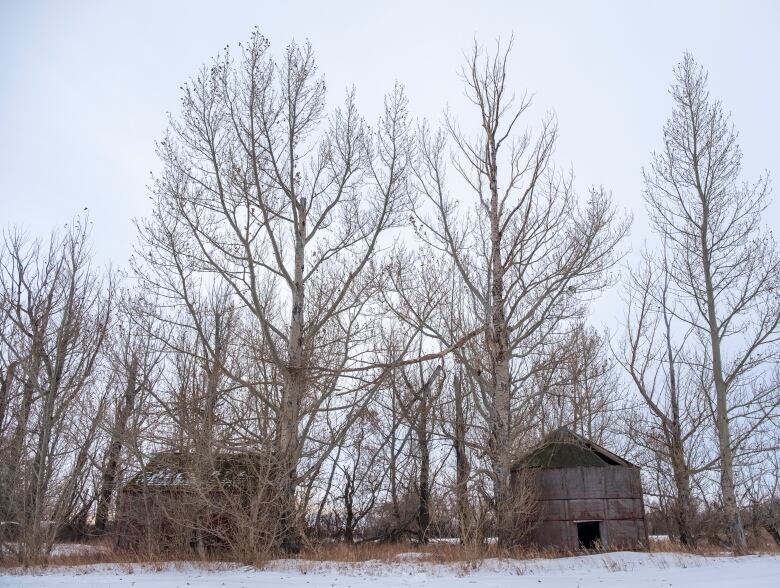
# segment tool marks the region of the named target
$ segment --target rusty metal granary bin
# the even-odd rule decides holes
[[[530,542],[540,547],[554,547],[571,550],[581,548],[633,549],[646,546],[648,541],[639,468],[614,454],[565,428],[561,428],[552,433],[514,465],[512,472],[514,488],[523,479],[532,484],[538,503],[538,521],[531,533]]]

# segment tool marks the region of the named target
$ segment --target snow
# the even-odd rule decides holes
[[[262,570],[229,564],[213,565],[207,569],[196,564],[112,565],[46,568],[23,574],[18,571],[0,575],[0,586],[20,588],[51,588],[75,586],[98,586],[112,588],[247,588],[254,585],[269,588],[364,588],[389,588],[399,586],[441,588],[457,588],[462,586],[574,588],[631,586],[635,588],[678,587],[702,587],[713,588],[739,586],[762,587],[777,586],[780,575],[780,556],[707,557],[670,553],[650,553],[620,552],[567,558],[530,560],[486,560],[480,563],[438,564],[419,562],[412,556],[396,558],[396,562],[366,562],[357,564],[288,560],[274,561]]]
[[[91,544],[73,543],[57,543],[52,546],[51,557],[67,556],[88,555],[94,555],[107,552],[110,550],[106,547]],[[5,551],[9,553],[15,553],[18,549],[18,544],[11,542],[0,546],[0,555]]]
[[[185,485],[187,481],[185,475],[181,472],[172,468],[163,468],[160,470],[149,474],[145,476],[145,484],[155,486],[159,485],[168,486],[176,486]]]
[[[669,535],[662,534],[660,535],[649,535],[649,539],[651,542],[655,542],[666,541],[670,539]]]
[[[57,543],[52,547],[51,556],[53,557],[64,556],[87,555],[94,555],[110,551],[107,547],[100,546],[92,544],[68,543]]]

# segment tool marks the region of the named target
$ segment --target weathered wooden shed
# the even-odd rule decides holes
[[[555,547],[563,549],[593,548],[599,546],[610,549],[634,549],[647,545],[648,540],[639,467],[565,428],[553,432],[514,465],[512,473],[515,486],[523,481],[532,485],[538,506],[538,521],[530,536],[531,543],[541,547]]]
[[[231,541],[240,528],[240,520],[245,517],[250,501],[257,496],[268,470],[265,460],[259,453],[228,453],[218,454],[207,460],[191,452],[158,452],[122,489],[119,494],[115,529],[117,549],[139,549],[149,541],[158,549],[181,549],[191,547],[217,547]]]

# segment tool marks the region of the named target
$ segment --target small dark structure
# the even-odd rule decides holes
[[[240,537],[251,504],[264,486],[268,465],[259,453],[223,453],[205,459],[195,454],[175,451],[156,453],[149,461],[122,489],[119,495],[115,531],[117,548],[134,550],[151,547],[157,550],[205,549],[223,547]]]
[[[522,482],[532,484],[538,507],[538,521],[531,533],[530,542],[538,546],[568,549],[603,547],[610,549],[632,549],[646,546],[648,541],[639,468],[631,463],[565,428],[561,428],[552,433],[514,465],[512,472],[514,486]]]

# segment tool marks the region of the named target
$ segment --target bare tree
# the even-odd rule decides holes
[[[49,552],[56,532],[73,513],[74,508],[84,514],[92,501],[83,494],[85,473],[98,432],[97,423],[105,406],[104,395],[93,390],[98,357],[106,333],[111,305],[111,285],[105,290],[102,280],[92,266],[88,241],[90,224],[86,215],[77,218],[60,234],[53,234],[48,244],[29,240],[19,231],[5,232],[0,257],[0,295],[3,321],[8,327],[1,343],[19,371],[8,385],[19,387],[12,409],[15,415],[13,431],[3,441],[3,477],[12,482],[3,504],[3,520],[18,522],[21,530],[19,557],[25,562],[35,561]]]
[[[427,543],[429,528],[431,524],[431,447],[434,416],[442,389],[441,385],[435,387],[435,382],[441,370],[441,365],[437,365],[426,378],[423,374],[423,363],[417,365],[417,378],[410,377],[405,370],[400,370],[407,393],[400,401],[400,409],[416,439],[416,450],[419,460],[419,472],[417,488],[418,501],[417,518],[418,540],[421,544]]]
[[[778,258],[772,236],[761,230],[761,216],[766,207],[769,190],[769,176],[761,176],[754,184],[741,181],[742,154],[730,119],[719,101],[711,99],[707,88],[707,75],[688,53],[675,70],[675,81],[670,90],[675,109],[663,128],[664,148],[653,155],[651,167],[644,172],[646,204],[655,228],[664,237],[672,280],[684,303],[675,314],[689,325],[701,345],[699,354],[707,368],[711,382],[711,406],[718,437],[720,464],[720,487],[732,545],[739,550],[746,547],[735,486],[735,453],[777,410],[776,388],[763,373],[767,364],[777,359],[777,342],[780,329],[780,302],[778,298]]]
[[[539,391],[532,409],[538,415],[539,433],[544,435],[564,426],[570,428],[582,436],[600,444],[606,444],[609,437],[620,433],[617,416],[625,409],[624,386],[607,343],[609,333],[602,334],[582,321],[576,321],[566,337],[550,349],[547,357],[538,363],[533,385]]]
[[[362,376],[343,379],[344,367],[363,368],[370,355],[370,308],[381,282],[375,264],[383,233],[400,224],[407,206],[406,180],[410,143],[406,120],[406,98],[399,86],[387,97],[384,114],[373,132],[357,113],[353,92],[349,92],[344,106],[325,117],[325,84],[319,79],[311,46],[291,44],[278,62],[269,57],[267,41],[256,32],[236,60],[228,51],[185,87],[181,117],[171,120],[170,130],[158,151],[166,169],[154,186],[155,213],[139,227],[144,245],[142,275],[181,303],[206,280],[226,287],[245,316],[257,355],[253,371],[228,374],[269,408],[274,420],[281,501],[281,547],[294,552],[301,546],[295,493],[301,479],[317,469],[335,444],[334,439],[313,439],[322,412],[364,405],[373,386]],[[316,457],[303,469],[300,463],[316,445]],[[260,377],[271,365],[274,379]]]
[[[670,273],[665,257],[658,261],[646,254],[641,267],[631,272],[629,280],[625,346],[618,359],[630,376],[645,408],[629,429],[636,445],[645,447],[654,458],[645,464],[662,476],[667,467],[671,467],[671,508],[679,537],[683,544],[691,546],[696,544],[695,514],[697,510],[693,495],[693,480],[699,474],[712,468],[718,460],[707,452],[710,430],[710,421],[701,384],[701,371],[690,349],[691,327],[678,323]],[[656,484],[659,497],[664,498],[662,484]]]
[[[777,450],[765,453],[761,462],[755,465],[752,470],[747,491],[749,525],[757,536],[762,531],[766,532],[771,538],[776,546],[780,546],[780,455]],[[775,447],[777,447],[778,438],[775,438]]]
[[[343,505],[343,538],[348,543],[354,542],[357,528],[381,498],[383,486],[388,474],[387,468],[381,467],[380,461],[383,445],[387,439],[378,434],[376,418],[372,410],[365,410],[347,437],[340,452],[340,458],[334,461],[335,466],[340,471],[341,487],[339,498]]]
[[[479,452],[480,427],[476,423],[477,413],[474,404],[476,383],[455,360],[450,360],[452,372],[447,378],[440,399],[442,418],[441,426],[443,438],[451,445],[455,460],[453,485],[454,503],[460,540],[463,545],[474,547],[482,544],[486,530],[479,503],[479,497],[474,497],[474,471],[480,463],[474,454]]]
[[[154,327],[150,325],[153,315],[144,307],[147,303],[136,294],[126,290],[117,304],[106,353],[107,367],[110,372],[108,388],[115,390],[112,400],[114,405],[110,421],[107,425],[108,441],[104,454],[96,505],[94,527],[98,534],[105,532],[120,476],[123,450],[127,449],[129,428],[135,414],[143,408],[139,400],[143,389],[150,390],[163,358],[154,336]]]
[[[430,251],[440,253],[453,268],[458,287],[466,296],[461,306],[469,311],[459,326],[446,306],[435,311],[415,307],[413,290],[420,287],[420,278],[398,279],[397,288],[413,310],[404,319],[423,326],[423,333],[446,349],[471,329],[483,329],[484,338],[470,355],[466,345],[453,350],[478,385],[478,408],[488,427],[484,450],[489,457],[493,499],[501,544],[509,543],[513,525],[509,517],[511,464],[524,430],[517,405],[530,396],[526,382],[532,375],[538,353],[565,330],[564,325],[583,312],[582,302],[607,282],[606,273],[615,260],[615,248],[626,230],[626,223],[617,221],[612,204],[603,190],[592,190],[586,206],[580,207],[572,187],[572,178],[556,171],[552,159],[557,133],[555,118],[547,115],[537,136],[517,130],[531,103],[525,94],[516,99],[507,85],[510,43],[504,50],[499,46],[494,55],[487,55],[476,45],[462,71],[467,96],[475,109],[476,135],[467,134],[453,117],[447,114],[445,131],[434,133],[424,124],[420,133],[414,179],[422,198],[414,219],[418,234]],[[447,182],[447,146],[454,148],[450,161],[459,178],[459,185]]]

